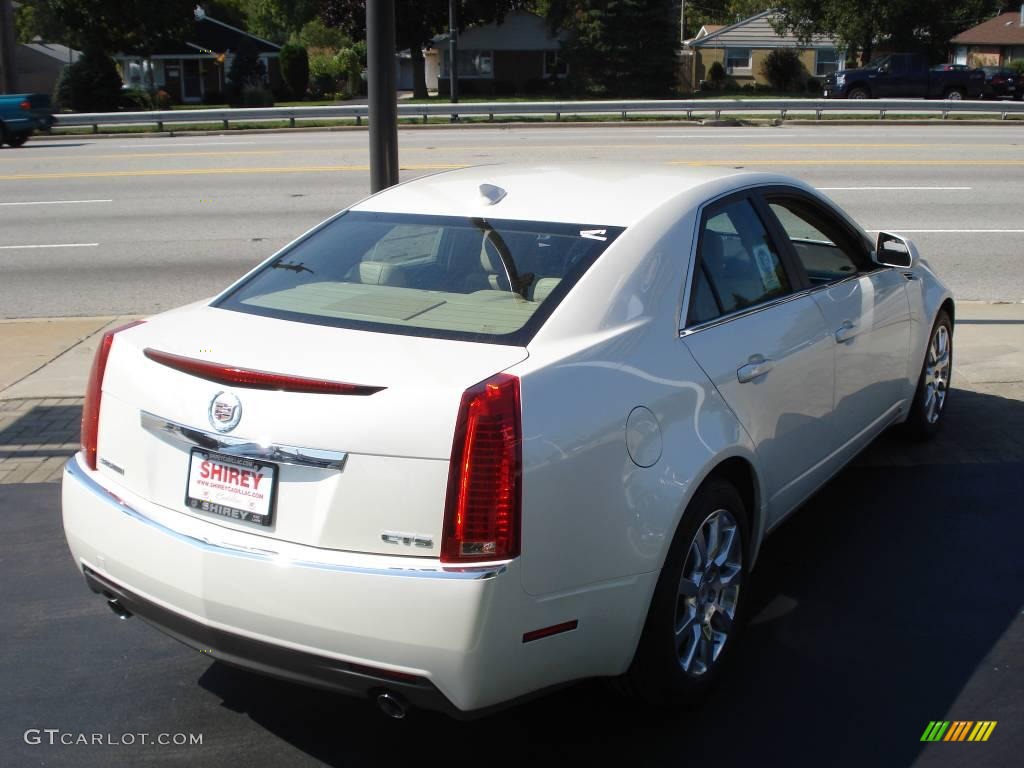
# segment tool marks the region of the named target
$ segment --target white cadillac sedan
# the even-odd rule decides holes
[[[71,551],[87,582],[123,618],[136,614],[183,642],[229,664],[374,700],[395,718],[414,706],[472,715],[573,680],[609,676],[646,701],[669,704],[691,698],[712,683],[733,649],[759,547],[766,536],[886,428],[898,424],[918,439],[931,436],[941,424],[952,368],[953,299],[908,240],[883,232],[875,241],[815,189],[788,177],[725,170],[602,165],[468,168],[421,178],[370,197],[309,231],[217,296],[108,333],[96,353],[84,409],[81,451],[67,464],[62,515]]]

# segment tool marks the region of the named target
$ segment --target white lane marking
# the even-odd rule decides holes
[[[188,147],[202,146],[206,147],[213,146],[244,145],[250,145],[259,143],[255,141],[232,141],[220,142],[216,141],[180,143],[170,139],[152,143],[116,145],[120,148],[142,149],[151,148]]]
[[[97,247],[100,243],[61,243],[59,244],[37,244],[15,245],[2,245],[0,248],[4,250],[11,249],[31,249],[54,248],[67,248],[90,247]]]
[[[14,206],[37,205],[72,204],[103,203],[109,203],[114,201],[111,199],[92,199],[90,200],[66,200],[44,201],[7,202],[0,203],[0,206]]]
[[[966,186],[847,186],[845,187],[817,187],[817,189],[824,191],[853,191],[857,190],[878,191],[967,191],[972,189],[972,187]]]
[[[885,229],[868,229],[865,231],[874,232],[878,232],[883,231],[904,234],[929,234],[933,233],[940,234],[980,233],[984,234],[988,233],[1001,234],[1024,234],[1024,229],[915,229],[887,228]]]

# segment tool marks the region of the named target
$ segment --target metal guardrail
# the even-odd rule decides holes
[[[814,114],[820,121],[824,112],[854,115],[878,113],[880,120],[888,113],[907,114],[941,114],[944,120],[951,114],[992,114],[1006,120],[1009,115],[1024,115],[1024,102],[955,100],[889,99],[850,100],[831,99],[700,99],[694,100],[560,101],[526,102],[481,102],[414,104],[398,104],[399,119],[419,118],[425,123],[432,117],[486,116],[490,119],[521,116],[554,116],[557,121],[566,116],[620,114],[623,119],[637,114],[672,116],[714,115],[717,120],[724,114],[777,113],[783,121],[791,114]],[[96,133],[101,125],[124,125],[155,124],[160,131],[167,125],[195,123],[221,123],[226,130],[232,122],[287,121],[294,128],[297,121],[353,119],[359,124],[369,117],[368,105],[211,109],[100,113],[57,114],[57,127],[91,126]]]

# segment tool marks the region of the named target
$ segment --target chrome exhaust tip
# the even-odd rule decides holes
[[[378,694],[375,699],[379,708],[384,714],[393,719],[399,720],[405,718],[409,708],[407,703],[402,697],[395,693],[385,691]]]
[[[113,612],[117,615],[120,620],[126,620],[134,615],[128,610],[115,598],[108,598],[107,604]]]

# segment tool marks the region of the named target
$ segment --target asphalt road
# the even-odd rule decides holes
[[[768,539],[752,579],[750,621],[731,665],[703,705],[675,714],[648,711],[615,696],[599,682],[589,682],[477,722],[465,723],[418,711],[402,722],[388,721],[367,702],[327,694],[226,667],[166,637],[137,619],[121,622],[83,584],[63,541],[57,485],[0,486],[0,571],[5,595],[0,624],[0,758],[5,765],[107,766],[148,764],[202,766],[410,765],[439,760],[502,765],[759,766],[966,766],[1017,766],[1024,749],[1024,561],[1019,554],[1024,533],[1024,464],[989,448],[1004,425],[1024,420],[1021,400],[959,390],[944,433],[932,445],[909,447],[893,436],[884,437]],[[998,723],[987,743],[921,743],[920,738],[931,720],[994,720]],[[201,735],[202,744],[179,746],[140,743],[142,734]]]
[[[96,139],[34,139],[19,150],[0,149],[0,317],[16,317],[152,313],[213,294],[307,228],[368,193],[367,134],[362,131],[340,131]],[[1024,301],[1024,222],[1018,205],[1024,191],[1024,125],[812,126],[720,128],[669,125],[403,130],[400,135],[402,179],[464,164],[560,160],[631,160],[644,163],[717,164],[790,173],[824,189],[866,228],[908,232],[962,299]]]

